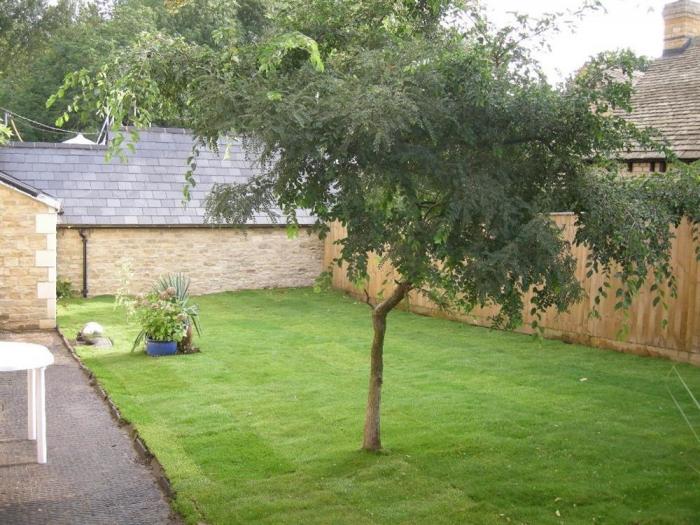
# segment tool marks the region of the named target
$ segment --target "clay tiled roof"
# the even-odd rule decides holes
[[[172,128],[151,128],[139,132],[140,137],[134,154],[127,152],[127,163],[115,158],[110,162],[105,160],[106,146],[54,143],[13,143],[9,146],[0,148],[0,169],[26,185],[39,189],[59,199],[62,205],[61,224],[76,226],[115,226],[122,225],[145,226],[204,225],[204,200],[215,183],[244,182],[259,171],[258,167],[246,157],[239,142],[232,142],[228,156],[203,149],[197,159],[196,186],[191,192],[191,199],[185,207],[182,202],[187,160],[191,153],[194,138],[185,130]],[[311,224],[314,220],[309,214],[300,210],[297,217],[301,224]],[[252,222],[256,224],[272,224],[267,215],[258,214]]]
[[[654,60],[648,69],[635,84],[635,93],[632,100],[633,112],[627,117],[640,126],[651,126],[660,131],[678,157],[685,160],[700,160],[700,36],[692,40],[687,48],[671,55]],[[662,154],[652,151],[632,150],[621,155],[626,160],[662,158]]]

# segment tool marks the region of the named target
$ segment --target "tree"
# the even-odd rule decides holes
[[[490,303],[501,307],[493,323],[510,328],[522,322],[523,297],[531,290],[534,314],[552,307],[562,311],[581,297],[581,287],[574,277],[575,260],[548,214],[553,211],[573,210],[579,227],[575,242],[591,247],[590,269],[621,278],[620,308],[651,278],[661,300],[661,285],[675,285],[669,264],[670,228],[687,217],[697,228],[700,218],[698,170],[683,167],[661,176],[623,180],[618,174],[616,153],[635,144],[662,149],[652,130],[638,129],[622,117],[629,108],[631,74],[645,63],[626,52],[601,55],[563,86],[551,87],[520,40],[554,25],[552,17],[536,23],[523,18],[513,27],[494,32],[479,10],[456,2],[432,0],[311,0],[257,5],[256,26],[237,16],[215,32],[212,44],[198,45],[160,35],[147,37],[96,72],[80,71],[67,78],[65,88],[84,87],[73,105],[102,108],[120,123],[146,126],[157,116],[176,116],[193,129],[203,145],[234,133],[261,162],[262,173],[243,184],[216,186],[207,200],[209,218],[242,225],[259,209],[283,217],[294,229],[297,208],[310,209],[316,217],[315,232],[324,237],[330,222],[339,221],[348,228],[339,259],[358,283],[365,278],[369,252],[391,263],[401,276],[378,304],[371,304],[374,331],[363,449],[381,449],[380,418],[384,342],[388,314],[412,291],[425,294],[439,304],[467,310]]]
[[[60,86],[66,70],[61,67],[67,65],[71,70],[86,65],[86,61],[76,62],[70,61],[66,64],[67,54],[59,42],[64,42],[66,34],[72,38],[75,28],[78,6],[74,0],[61,0],[55,3],[38,0],[3,0],[0,9],[0,106],[35,120],[53,123],[54,118],[46,118],[45,99]],[[31,140],[46,136],[32,128],[26,121],[18,120],[14,123],[22,130],[22,138]],[[55,47],[60,50],[49,57],[47,51]],[[47,134],[53,138],[66,136],[61,133]]]
[[[161,0],[119,0],[115,2],[63,0],[54,3],[37,0],[0,0],[0,106],[33,120],[35,124],[19,118],[15,121],[25,140],[54,141],[66,139],[66,134],[41,128],[36,122],[52,125],[67,113],[67,104],[58,103],[47,109],[45,102],[62,84],[66,73],[82,69],[94,70],[116,53],[131,46],[144,33],[179,36],[188,42],[207,45],[212,43],[212,33],[231,16],[233,3],[225,0],[194,0],[177,12],[166,9]],[[82,119],[74,119],[68,122],[66,127],[94,133],[99,131],[105,119],[93,113]],[[165,125],[179,125],[180,121],[160,119],[157,123]]]
[[[44,40],[48,37],[70,17],[74,7],[73,2],[62,0],[52,5],[45,0],[0,0],[0,72],[4,72],[9,67],[16,67],[18,60],[24,59],[42,44]]]

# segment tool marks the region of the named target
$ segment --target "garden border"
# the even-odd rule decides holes
[[[132,445],[144,465],[149,469],[156,480],[158,486],[168,502],[172,517],[180,523],[184,523],[183,517],[174,509],[173,503],[176,494],[169,479],[166,474],[165,470],[157,458],[150,450],[133,424],[122,416],[121,412],[91,370],[84,364],[71,343],[58,326],[55,330],[73,358],[77,362],[79,367],[88,379],[89,384],[108,407],[111,416],[117,422],[118,426],[126,431],[132,441]]]

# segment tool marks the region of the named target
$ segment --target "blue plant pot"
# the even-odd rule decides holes
[[[163,356],[176,354],[177,350],[177,343],[174,341],[158,341],[146,340],[146,351],[148,355],[153,356]]]

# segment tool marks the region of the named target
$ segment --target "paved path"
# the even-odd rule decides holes
[[[140,462],[128,436],[111,417],[105,404],[96,393],[57,335],[51,331],[17,335],[0,332],[0,340],[20,340],[42,344],[51,349],[57,361],[46,370],[47,433],[48,465],[36,465],[34,442],[26,441],[26,372],[0,373],[0,524],[27,525],[117,524],[121,525],[144,524],[152,525],[177,523],[150,470]]]

